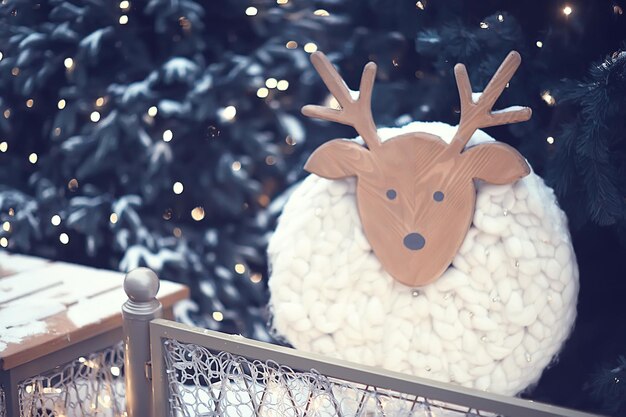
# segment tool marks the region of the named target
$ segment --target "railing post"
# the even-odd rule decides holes
[[[124,289],[129,299],[122,306],[125,353],[124,362],[126,389],[126,408],[128,417],[153,417],[152,385],[150,379],[150,337],[149,324],[151,320],[162,316],[162,305],[156,298],[159,287],[159,279],[153,271],[147,268],[137,268],[127,273],[124,282]]]

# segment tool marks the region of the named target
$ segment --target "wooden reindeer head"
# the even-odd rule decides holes
[[[450,145],[436,135],[420,132],[402,134],[383,142],[379,139],[371,111],[371,97],[377,66],[371,62],[364,67],[358,99],[353,99],[345,83],[325,55],[320,52],[312,53],[311,60],[326,85],[341,106],[339,110],[309,104],[301,109],[304,115],[353,126],[367,146],[362,146],[352,141],[337,139],[325,143],[312,154],[305,165],[307,171],[328,179],[339,179],[353,176],[357,178],[357,199],[360,218],[367,238],[374,252],[387,272],[398,281],[409,286],[425,285],[435,280],[448,268],[464,239],[474,215],[476,195],[474,178],[495,184],[510,184],[530,173],[526,160],[513,148],[501,142],[484,143],[464,150],[465,146],[477,129],[529,120],[531,109],[520,107],[491,112],[492,107],[521,62],[520,55],[513,50],[506,58],[478,99],[473,98],[469,78],[464,64],[457,64],[454,69],[461,105],[461,115],[458,129]]]

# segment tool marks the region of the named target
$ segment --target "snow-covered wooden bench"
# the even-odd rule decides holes
[[[53,410],[52,404],[27,404],[26,398],[34,398],[32,394],[41,389],[48,395],[69,395],[61,385],[62,380],[69,380],[69,373],[86,379],[106,366],[111,381],[120,375],[123,358],[121,346],[122,336],[122,323],[121,304],[128,299],[123,289],[124,274],[116,272],[0,252],[0,381],[3,391],[0,395],[0,402],[4,402],[9,416],[28,415],[29,409],[39,410],[34,415],[61,415]],[[173,318],[172,310],[174,303],[188,297],[188,289],[183,285],[161,280],[158,298],[163,306],[164,317]],[[92,395],[86,386],[81,389],[76,386],[73,391],[84,391],[82,395]],[[68,364],[70,368],[54,370],[55,367]],[[42,384],[40,375],[44,375],[47,382]],[[60,381],[50,381],[56,377]]]

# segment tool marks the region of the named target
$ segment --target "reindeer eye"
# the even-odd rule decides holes
[[[440,191],[436,191],[433,195],[433,199],[438,202],[439,202],[443,201],[444,197],[444,193]]]
[[[390,189],[386,191],[386,195],[389,200],[393,200],[397,197],[397,193],[394,189]]]

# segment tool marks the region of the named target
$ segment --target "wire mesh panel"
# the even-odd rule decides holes
[[[589,414],[511,397],[504,396],[360,365],[305,352],[193,327],[156,318],[150,323],[155,417],[397,417],[401,416],[448,417],[501,416],[512,417],[593,417]]]
[[[263,362],[233,355],[227,352],[214,352],[205,347],[167,339],[163,341],[170,393],[171,414],[175,416],[213,416],[242,417],[255,416],[272,417],[329,416],[345,417],[352,416],[375,417],[402,416],[447,417],[486,416],[491,414],[459,406],[437,402],[419,396],[331,378],[314,371],[298,371],[271,361]]]
[[[125,415],[125,388],[123,376],[124,354],[123,344],[120,343],[112,347],[77,359],[65,365],[53,369],[46,373],[29,378],[20,383],[18,387],[20,417],[117,417]]]

